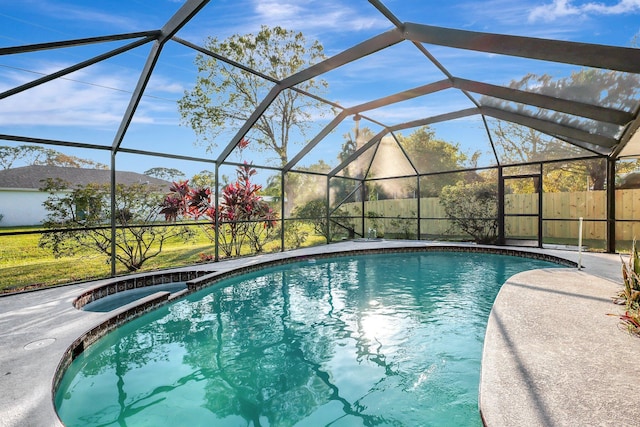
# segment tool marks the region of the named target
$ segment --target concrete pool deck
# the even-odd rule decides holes
[[[640,340],[622,330],[617,316],[609,316],[622,313],[622,307],[614,305],[611,300],[621,288],[619,255],[582,253],[583,269],[567,268],[524,272],[510,278],[500,292],[489,319],[483,357],[479,402],[484,421],[490,426],[633,425],[640,414],[640,406],[632,390],[640,369],[636,360],[640,350]],[[53,405],[52,384],[58,364],[69,347],[81,335],[115,314],[81,311],[73,307],[72,301],[83,292],[108,281],[104,280],[0,297],[0,426],[61,426]],[[366,249],[438,246],[475,246],[416,241],[388,241],[346,242],[210,264],[200,264],[189,269],[227,271],[268,261]],[[578,252],[527,248],[511,248],[525,251],[548,254],[574,261],[578,261]]]

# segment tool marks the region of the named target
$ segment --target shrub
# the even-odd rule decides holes
[[[497,211],[498,191],[495,183],[485,182],[477,182],[467,183],[460,181],[455,185],[444,187],[440,195],[440,204],[444,207],[446,215],[452,221],[452,226],[459,229],[472,236],[475,242],[479,243],[490,244],[496,243],[498,238],[498,224]]]
[[[111,190],[109,185],[91,184],[73,187],[70,183],[58,180],[48,179],[43,190],[50,192],[43,205],[48,212],[44,227],[51,230],[40,237],[39,246],[51,250],[56,257],[74,255],[85,249],[105,255],[108,263],[112,256],[130,272],[138,271],[148,260],[157,256],[162,252],[164,245],[169,239],[180,238],[188,240],[192,234],[185,227],[159,226],[156,222],[158,218],[158,205],[162,197],[162,190],[143,184],[117,185],[115,197],[116,209],[113,214],[116,222],[115,234],[113,239],[110,225],[111,211]],[[115,246],[115,254],[112,250],[112,242]]]
[[[303,224],[299,221],[289,221],[286,226],[285,231],[285,241],[287,248],[292,248],[296,249],[301,247],[306,241],[309,235],[309,232],[303,229]]]
[[[625,305],[625,313],[620,317],[624,325],[626,325],[630,333],[640,336],[640,257],[638,254],[635,239],[633,242],[628,264],[622,261],[622,275],[624,284],[624,288],[619,295],[618,302]]]
[[[347,212],[342,209],[337,209],[332,212],[332,217],[327,224],[327,205],[325,199],[320,198],[309,201],[305,204],[294,209],[293,216],[297,218],[301,221],[310,223],[313,227],[315,233],[324,237],[328,243],[331,241],[332,237],[339,233],[340,230],[347,230],[349,238],[353,238],[354,234],[353,226]]]
[[[203,227],[208,237],[214,241],[216,228],[218,232],[220,247],[226,256],[239,256],[245,243],[250,245],[255,252],[262,252],[264,244],[274,235],[277,215],[258,193],[262,187],[251,182],[251,177],[256,174],[256,169],[246,164],[237,168],[237,181],[225,186],[222,191],[221,200],[217,209],[212,199],[213,191],[209,187],[197,188],[190,187],[187,181],[181,181],[174,184],[160,206],[160,213],[164,215],[167,221],[175,221],[179,216],[197,220],[202,219],[206,220]]]

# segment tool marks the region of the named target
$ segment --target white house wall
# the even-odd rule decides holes
[[[0,223],[0,227],[30,226],[35,225],[40,225],[46,218],[47,212],[42,203],[48,198],[48,193],[32,190],[8,189],[0,189],[0,213],[3,217]]]

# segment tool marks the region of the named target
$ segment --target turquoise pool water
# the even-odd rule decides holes
[[[523,270],[554,267],[559,265],[519,257],[473,253],[442,252],[438,253],[404,253],[312,260],[270,268],[224,281],[224,286],[203,290],[130,322],[104,337],[73,361],[63,378],[54,399],[61,420],[68,426],[470,426],[481,426],[477,405],[481,354],[487,319],[497,292],[508,277]]]

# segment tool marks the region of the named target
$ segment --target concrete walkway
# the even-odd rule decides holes
[[[585,257],[585,270],[539,270],[520,273],[510,278],[502,288],[494,304],[487,327],[482,364],[479,406],[487,426],[634,426],[640,424],[640,400],[634,390],[640,374],[640,338],[634,337],[623,330],[618,315],[624,312],[623,307],[612,303],[612,299],[622,288],[620,257],[607,255],[593,255]]]
[[[611,299],[620,289],[620,259],[613,255],[583,254],[584,270],[560,269],[525,272],[511,278],[500,292],[489,322],[483,361],[480,403],[483,416],[489,426],[632,425],[637,421],[640,411],[631,381],[639,377],[640,364],[636,363],[640,348],[640,339],[634,338],[621,330],[617,318],[606,314],[620,312],[622,308],[612,304]],[[52,383],[58,364],[69,346],[86,331],[101,323],[114,314],[79,311],[71,303],[81,292],[107,281],[99,281],[0,297],[0,426],[14,427],[33,426],[61,426],[54,409]],[[374,248],[442,246],[436,242],[382,241],[348,242],[198,266],[203,269],[223,271],[277,259]],[[577,261],[576,252],[546,250],[542,252]]]

